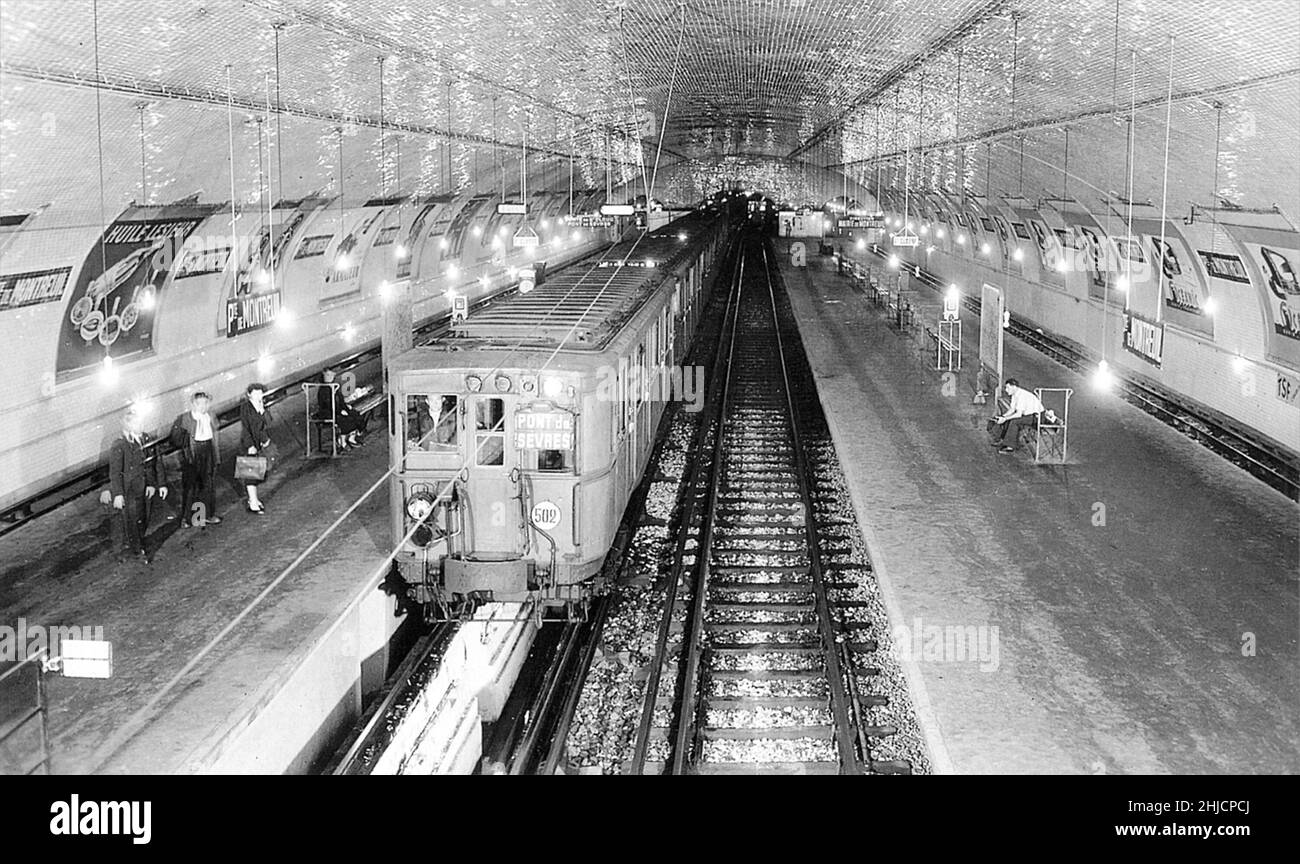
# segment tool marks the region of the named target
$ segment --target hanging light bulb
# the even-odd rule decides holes
[[[1106,360],[1101,360],[1092,377],[1093,384],[1096,389],[1103,390],[1107,390],[1111,389],[1114,383],[1114,379]]]

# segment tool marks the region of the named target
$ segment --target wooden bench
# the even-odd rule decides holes
[[[385,392],[379,388],[374,391],[354,401],[349,401],[348,404],[351,409],[359,414],[364,415],[369,413],[384,403],[386,396]]]

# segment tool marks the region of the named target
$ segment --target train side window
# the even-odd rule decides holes
[[[406,415],[406,443],[405,452],[428,452],[443,453],[456,452],[459,446],[458,437],[458,397],[454,395],[408,395]]]
[[[476,400],[475,423],[476,434],[475,441],[476,464],[482,466],[499,466],[504,464],[505,417],[504,400],[500,398],[487,398],[481,397]]]

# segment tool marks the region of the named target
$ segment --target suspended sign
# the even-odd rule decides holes
[[[636,211],[634,205],[626,204],[627,205],[606,204],[601,206],[600,211],[602,215],[609,216],[632,216]]]
[[[568,450],[573,449],[574,435],[574,415],[564,411],[521,411],[516,414],[515,431],[515,449]]]
[[[497,205],[497,213],[500,215],[527,215],[528,208],[526,203],[514,202],[502,202]]]
[[[1162,364],[1164,324],[1150,321],[1131,312],[1125,312],[1125,326],[1123,344],[1126,349],[1158,367]]]
[[[279,290],[261,293],[240,295],[227,300],[226,317],[226,337],[231,338],[266,327],[275,322],[280,308],[281,294]]]
[[[609,227],[614,225],[615,221],[613,217],[594,214],[576,214],[563,217],[563,221],[566,225],[582,227]]]
[[[837,220],[837,226],[842,229],[883,229],[885,226],[883,219],[870,217],[846,217]]]
[[[902,232],[892,236],[892,245],[899,247],[915,247],[919,245],[919,239],[916,235],[909,232]]]
[[[516,232],[513,239],[513,245],[518,248],[534,248],[539,245],[540,239],[536,231],[529,227],[525,227]]]

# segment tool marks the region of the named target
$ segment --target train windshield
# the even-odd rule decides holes
[[[458,449],[458,395],[407,395],[406,452],[456,453]]]
[[[481,397],[476,400],[475,423],[475,463],[481,466],[502,466],[504,462],[505,419],[504,400],[500,398],[487,398]]]

